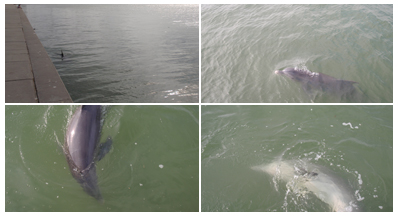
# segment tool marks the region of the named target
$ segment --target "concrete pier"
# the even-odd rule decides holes
[[[23,10],[14,5],[5,5],[5,103],[69,103],[73,102],[60,77],[56,69],[29,22]]]

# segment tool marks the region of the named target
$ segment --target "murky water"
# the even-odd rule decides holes
[[[105,106],[101,143],[110,135],[113,140],[113,146],[110,152],[100,161],[96,165],[98,185],[105,203],[101,203],[87,194],[72,176],[62,150],[67,123],[78,106],[16,106],[6,105],[5,113],[5,211],[38,211],[42,212],[53,211],[108,211],[112,212],[129,211],[199,211],[199,135],[199,106]]]
[[[353,211],[393,211],[393,110],[391,106],[216,106],[202,106],[201,161],[201,211],[235,211],[239,212],[252,211],[307,211],[311,212],[340,210],[343,208],[335,208],[323,200],[333,200],[334,205],[339,203]],[[282,161],[278,175],[267,173],[266,165]],[[310,176],[306,173],[316,172],[319,176]]]
[[[389,103],[393,102],[393,9],[392,5],[202,5],[201,40],[201,94],[202,102],[239,103],[324,102],[342,103],[349,102],[358,102]],[[335,78],[358,82],[354,85],[356,91],[348,95],[330,94],[326,91],[318,90],[307,93],[300,83],[275,74],[274,71],[286,68],[295,67],[325,74]]]

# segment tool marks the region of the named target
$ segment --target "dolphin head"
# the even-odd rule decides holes
[[[276,69],[275,74],[280,74],[285,76],[291,79],[298,81],[308,80],[310,78],[318,75],[318,73],[314,73],[307,70],[294,68],[289,67],[282,70],[277,70]]]
[[[275,70],[275,72],[273,73],[280,75],[284,75],[290,78],[294,78],[292,77],[296,76],[297,71],[293,68],[286,68],[282,70]]]

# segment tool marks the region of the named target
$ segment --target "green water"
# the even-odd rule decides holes
[[[102,135],[102,141],[108,136],[113,137],[113,148],[97,165],[98,184],[104,199],[103,205],[85,193],[69,172],[69,168],[62,151],[62,147],[67,123],[77,106],[15,106],[7,105],[5,109],[5,211],[186,211],[199,211],[199,110],[198,106],[107,106],[103,108],[104,116]]]
[[[320,172],[330,173],[335,183],[351,198],[350,203],[354,211],[393,211],[393,106],[387,106],[266,106],[221,106],[209,105],[202,106],[201,149],[201,210],[205,212],[212,211],[331,211],[330,207],[309,191],[293,192],[290,184],[296,181],[284,182],[265,173],[252,170],[251,167],[270,163],[276,160],[289,161],[293,160],[297,161],[302,160],[320,167]]]

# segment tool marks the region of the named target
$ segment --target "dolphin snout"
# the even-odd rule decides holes
[[[282,71],[279,70],[274,70],[276,71],[273,73],[278,74]]]

